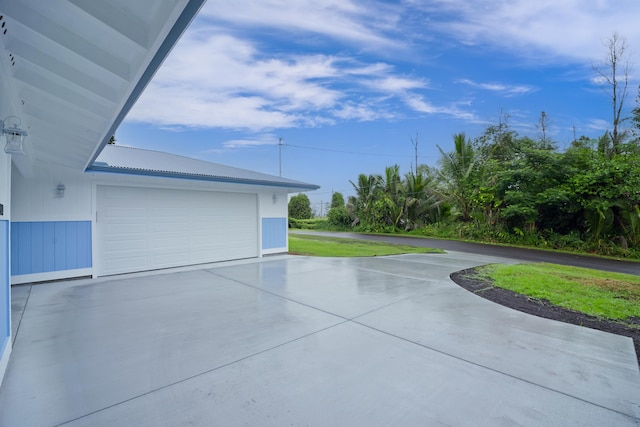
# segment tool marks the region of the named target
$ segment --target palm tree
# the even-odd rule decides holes
[[[373,175],[359,174],[357,184],[350,180],[350,182],[356,192],[355,203],[353,207],[357,222],[364,223],[370,222],[371,218],[371,206],[374,200],[374,193],[376,189],[377,178]]]
[[[403,187],[398,164],[387,168],[386,167],[384,176],[377,176],[377,187],[376,214],[381,217],[386,224],[391,226],[398,227],[402,219],[404,211],[404,202],[405,200]]]
[[[433,222],[437,221],[440,214],[440,207],[443,201],[439,196],[435,190],[434,176],[427,167],[423,167],[414,172],[410,172],[405,175],[405,216],[406,220],[405,229],[412,229],[429,222]]]
[[[444,185],[444,193],[458,209],[464,221],[468,221],[471,217],[470,212],[471,205],[470,198],[472,191],[471,179],[475,164],[475,153],[471,141],[467,139],[465,133],[461,133],[453,135],[455,150],[446,154],[439,145],[438,148],[442,156],[440,162],[440,177]]]

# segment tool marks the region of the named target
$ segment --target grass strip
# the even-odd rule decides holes
[[[637,327],[640,316],[640,276],[629,275],[546,263],[536,263],[532,264],[502,265],[495,264],[482,267],[478,270],[480,278],[489,278],[495,286],[507,289],[533,298],[546,300],[555,305],[600,318],[619,321],[627,321]]]
[[[298,234],[294,235],[289,235],[289,252],[293,254],[326,257],[361,257],[393,255],[411,253],[444,253],[443,250],[437,249],[370,241],[323,236],[307,235]]]

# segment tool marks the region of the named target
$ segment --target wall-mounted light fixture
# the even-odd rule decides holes
[[[26,131],[20,128],[21,120],[17,117],[13,116],[9,116],[2,121],[2,132],[6,137],[5,152],[9,154],[19,154],[24,155],[23,144],[24,139],[27,135]]]
[[[272,199],[273,203],[275,204],[277,202],[278,198],[276,194],[273,194]]]
[[[61,198],[64,197],[65,187],[65,185],[64,184],[60,184],[56,187],[56,191],[57,197]]]

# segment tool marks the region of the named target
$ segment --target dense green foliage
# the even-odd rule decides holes
[[[608,133],[597,139],[580,137],[568,149],[561,151],[545,136],[536,140],[521,136],[509,126],[506,119],[497,124],[489,126],[480,137],[470,141],[464,134],[453,135],[454,149],[449,153],[440,148],[441,158],[436,169],[423,165],[403,176],[398,165],[387,167],[382,175],[359,175],[357,181],[351,183],[355,192],[343,209],[338,203],[329,213],[328,223],[361,231],[380,232],[412,231],[419,234],[461,238],[594,252],[608,255],[632,257],[640,257],[640,145],[638,139],[630,139],[613,149]]]
[[[327,216],[328,223],[333,229],[340,230],[349,229],[352,222],[352,218],[346,208],[344,197],[340,192],[334,192],[332,195],[332,201]]]
[[[326,218],[299,219],[289,217],[289,228],[297,229],[310,230],[329,230],[330,228],[328,222]]]
[[[330,207],[330,209],[337,208],[345,207],[345,203],[344,196],[339,192],[334,192],[332,195],[332,199]]]
[[[357,183],[351,182],[357,195],[350,198],[346,208],[352,219],[352,223],[359,231],[393,231],[401,229],[410,230],[418,228],[424,224],[437,221],[444,218],[442,204],[443,198],[439,196],[436,186],[436,173],[427,166],[422,166],[402,177],[398,165],[387,167],[384,175],[359,175]]]
[[[301,193],[291,198],[288,205],[288,214],[289,218],[298,219],[311,219],[313,215],[311,208],[311,204],[309,199],[307,195]]]

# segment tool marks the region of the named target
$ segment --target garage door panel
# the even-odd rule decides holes
[[[116,239],[112,239],[104,242],[104,246],[108,254],[121,254],[126,252],[139,251],[143,251],[147,250],[149,246],[147,241],[146,236],[127,238],[123,237]]]
[[[180,236],[172,235],[167,235],[163,236],[153,237],[151,241],[151,251],[161,251],[165,253],[173,253],[175,252],[179,253],[185,250],[183,249],[190,245],[190,240],[181,235]]]
[[[124,251],[117,254],[108,256],[106,260],[112,263],[114,262],[120,265],[131,266],[147,263],[149,256],[137,255],[141,252],[128,251]]]
[[[120,206],[102,210],[101,215],[102,217],[113,218],[126,218],[131,221],[140,220],[146,220],[147,215],[145,209],[141,209],[131,208],[127,206]]]
[[[257,198],[255,194],[250,194],[123,187],[98,186],[97,204],[98,208],[97,242],[103,262],[98,275],[113,274],[252,257],[258,257],[258,235]]]
[[[151,260],[155,268],[161,268],[174,267],[178,265],[187,265],[196,264],[199,262],[192,262],[192,256],[182,253],[163,253],[151,257]]]
[[[182,234],[189,231],[192,227],[189,222],[176,222],[175,220],[169,221],[170,220],[162,221],[158,220],[154,220],[148,224],[149,232],[166,235],[178,234]]]

